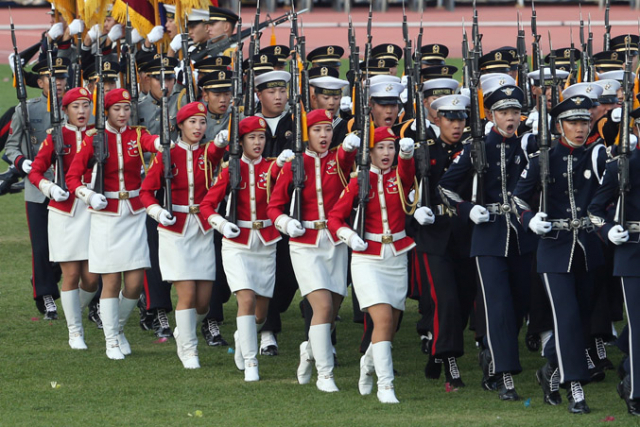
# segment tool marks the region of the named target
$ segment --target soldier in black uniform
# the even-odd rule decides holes
[[[268,46],[260,49],[260,55],[264,54],[273,56],[277,58],[277,62],[274,63],[274,70],[279,71],[284,71],[286,67],[287,60],[289,56],[290,52],[290,48],[286,46],[282,45],[274,45],[272,46]]]
[[[393,76],[397,76],[397,69],[399,60],[403,57],[403,49],[395,44],[382,44],[377,46],[376,46],[371,49],[371,57],[374,59],[388,59],[394,62],[396,64],[390,64],[389,70],[389,74]]]

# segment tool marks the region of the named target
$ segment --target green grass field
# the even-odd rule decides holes
[[[583,417],[567,413],[565,395],[561,407],[544,406],[534,373],[545,361],[521,345],[522,374],[515,377],[517,390],[523,399],[519,402],[501,402],[495,393],[480,390],[481,373],[471,331],[466,333],[467,354],[458,361],[466,387],[457,392],[445,393],[444,380],[425,380],[423,371],[427,358],[421,353],[414,325],[418,319],[417,304],[409,300],[403,325],[394,342],[394,366],[399,372],[394,385],[401,405],[380,405],[374,394],[364,397],[358,394],[359,356],[358,347],[362,326],[351,322],[352,314],[350,297],[345,301],[338,326],[338,353],[340,364],[335,370],[336,383],[341,389],[340,393],[326,394],[317,391],[314,384],[302,386],[297,384],[295,374],[298,361],[298,346],[303,337],[303,321],[297,308],[298,298],[283,316],[283,332],[280,336],[280,357],[259,357],[261,382],[247,384],[236,368],[227,347],[207,348],[200,337],[200,358],[202,369],[193,371],[184,370],[176,355],[174,342],[158,343],[152,333],[139,329],[136,310],[126,328],[134,353],[123,361],[110,361],[104,355],[104,335],[85,319],[87,351],[73,351],[68,347],[66,326],[62,315],[59,321],[44,322],[33,304],[30,282],[30,247],[22,194],[0,196],[0,426],[232,426],[450,426],[481,426],[485,425],[534,426],[600,425],[608,417],[615,417],[615,425],[634,425],[638,422],[626,413],[626,407],[615,391],[617,376],[610,370],[604,382],[586,386],[585,391],[592,413]],[[10,73],[6,67],[0,67],[0,113],[13,104],[16,96],[11,84],[1,80]],[[225,306],[226,323],[222,327],[223,335],[232,342],[236,305],[233,299]],[[619,350],[610,348],[610,357],[616,366],[622,357]]]

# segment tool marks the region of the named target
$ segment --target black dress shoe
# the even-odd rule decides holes
[[[512,375],[509,373],[504,373],[499,376],[499,380],[497,385],[498,393],[500,400],[507,401],[516,401],[521,400],[515,389]]]
[[[277,345],[270,345],[268,346],[260,349],[260,353],[261,355],[272,356],[278,356],[278,349]]]
[[[206,319],[202,322],[201,331],[208,346],[228,346],[227,342],[222,336],[220,332],[218,322],[214,319]]]
[[[536,372],[536,378],[543,391],[545,403],[555,406],[561,404],[561,396],[559,392],[559,384],[560,376],[558,367],[552,367],[548,361],[545,365]]]
[[[627,405],[628,413],[635,416],[640,416],[640,399],[631,399],[630,396],[631,390],[631,386],[630,375],[625,375],[624,379],[618,384],[616,388],[619,395],[625,402]]]
[[[45,309],[44,316],[44,320],[58,320],[57,307],[54,298],[50,295],[46,295],[43,298],[42,297]]]
[[[584,398],[584,393],[580,382],[572,381],[569,389],[567,393],[569,404],[568,408],[569,412],[576,414],[583,414],[590,413],[590,409],[587,404]]]
[[[99,309],[100,305],[99,301],[97,302],[92,301],[89,303],[88,310],[88,320],[95,323],[97,328],[99,329],[103,329],[103,325],[101,319],[99,315]]]
[[[478,356],[479,363],[482,369],[483,373],[483,377],[481,383],[482,388],[485,390],[494,391],[498,389],[498,379],[494,373],[494,367],[490,351],[489,349],[483,349]]]
[[[461,378],[455,357],[450,357],[443,360],[443,367],[444,365],[446,383],[449,383],[450,386],[455,389],[465,387],[465,385]]]
[[[153,329],[156,337],[161,338],[169,338],[173,337],[173,336],[169,322],[165,309],[159,308],[156,312],[155,316],[153,320]]]
[[[433,356],[430,356],[427,363],[425,367],[425,377],[428,379],[439,379],[441,375],[442,367],[442,359],[437,358]]]

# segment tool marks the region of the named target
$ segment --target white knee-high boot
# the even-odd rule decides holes
[[[83,336],[82,315],[78,288],[74,290],[61,292],[61,300],[63,309],[67,323],[69,334],[69,344],[72,349],[81,350],[86,350],[87,348]]]
[[[361,358],[360,363],[360,375],[358,385],[359,391],[361,395],[367,395],[372,392],[373,384],[373,375],[375,371],[374,365],[372,345],[370,344],[365,353]]]
[[[234,335],[236,339],[236,351],[239,343],[241,349],[240,354],[242,358],[242,364],[244,365],[245,381],[250,382],[259,380],[259,376],[257,354],[258,350],[257,331],[256,320],[255,315],[237,316],[236,321],[238,329]],[[235,357],[238,357],[236,353]]]
[[[196,330],[196,324],[197,318],[196,309],[188,309],[184,310],[175,310],[176,327],[174,331],[174,337],[176,341],[177,349],[177,353],[185,369],[196,369],[200,368],[197,346],[198,340]]]
[[[331,340],[331,323],[312,325],[309,330],[309,339],[316,364],[317,374],[318,378],[316,384],[318,389],[325,392],[335,392],[339,391],[334,381],[333,374],[334,363]]]
[[[118,339],[119,325],[118,319],[119,313],[119,302],[118,298],[107,298],[100,300],[100,314],[103,324],[103,330],[106,342],[106,354],[109,359],[118,360],[124,359],[125,357],[120,348]]]
[[[393,365],[390,341],[382,341],[371,345],[372,349],[375,371],[378,378],[378,388],[377,397],[381,403],[399,403],[399,402],[395,395],[393,383],[394,378]]]
[[[78,289],[79,293],[79,297],[81,314],[84,310],[89,304],[93,299],[97,292],[97,291],[98,290],[91,292],[86,291],[81,288]]]
[[[129,343],[124,334],[124,327],[127,321],[133,310],[136,306],[139,298],[133,299],[125,298],[122,291],[119,296],[119,332],[118,339],[121,351],[125,355],[131,355],[131,348]]]
[[[313,353],[310,341],[305,341],[300,344],[300,362],[299,366],[297,370],[297,376],[299,384],[308,384],[311,380],[312,373],[313,369],[313,361],[314,363]]]

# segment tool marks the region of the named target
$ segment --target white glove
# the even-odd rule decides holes
[[[137,29],[133,28],[131,34],[131,38],[132,44],[136,44],[140,42],[145,39],[140,35],[140,34]]]
[[[59,22],[59,23],[54,24],[47,33],[50,38],[54,40],[63,35],[64,33],[64,29],[63,24]]]
[[[90,203],[89,203],[94,210],[99,211],[105,209],[107,206],[107,200],[105,196],[101,194],[95,193],[91,195],[90,199]]]
[[[181,49],[182,45],[182,36],[181,34],[177,34],[172,40],[170,44],[171,49],[175,52],[177,52]]]
[[[552,222],[546,221],[547,217],[547,213],[543,212],[539,212],[529,221],[529,227],[532,231],[538,235],[543,235],[551,231],[552,227]]]
[[[289,149],[284,149],[277,158],[276,161],[278,167],[283,167],[285,163],[291,160],[294,156],[294,155],[293,151]]]
[[[175,214],[172,218],[170,213],[159,205],[156,204],[149,207],[147,210],[148,215],[156,221],[164,226],[169,226],[175,224],[176,220]]]
[[[621,107],[617,107],[611,111],[611,117],[613,122],[618,123],[621,121],[622,113],[622,109]]]
[[[608,233],[608,239],[616,245],[620,245],[628,241],[629,237],[628,231],[623,229],[621,225],[616,225],[610,229]]]
[[[222,233],[226,239],[232,239],[239,236],[240,235],[240,231],[239,227],[235,224],[227,221],[222,227]]]
[[[460,94],[462,95],[470,98],[470,89],[468,88],[463,87],[461,88],[460,89]]]
[[[79,34],[84,30],[84,22],[80,19],[74,19],[68,26],[71,37],[72,36]]]
[[[539,120],[539,114],[536,110],[530,114],[525,122],[527,126],[531,127],[533,136],[538,134]]]
[[[352,109],[352,100],[350,96],[344,96],[341,98],[340,105],[340,110],[343,111],[351,111]]]
[[[405,138],[407,137],[400,139],[399,144],[401,157],[406,158],[411,158],[413,155],[415,141],[411,138]]]
[[[407,75],[403,75],[401,78],[401,82],[400,82],[405,88],[407,87],[408,77]]]
[[[100,36],[101,32],[99,24],[95,24],[87,33],[87,34],[90,38],[92,43],[94,43],[99,36]]]
[[[348,246],[352,248],[354,251],[361,252],[365,251],[368,247],[368,243],[367,243],[360,238],[355,232],[349,239],[349,241]]]
[[[426,225],[432,225],[435,221],[435,217],[431,209],[423,206],[417,209],[414,213],[414,217],[419,224],[423,226]]]
[[[289,236],[294,238],[299,237],[305,234],[306,231],[302,226],[300,222],[294,219],[292,219],[287,223],[286,228],[286,232]]]
[[[361,143],[361,140],[359,136],[354,133],[350,133],[348,134],[347,134],[343,141],[343,149],[348,152],[352,152],[360,147]]]
[[[154,142],[154,146],[157,152],[162,153],[164,149],[160,141],[160,140],[159,136]],[[173,149],[175,146],[175,144],[172,140],[170,144],[170,149]]]
[[[631,134],[629,136],[630,147],[630,151],[636,150],[638,139],[635,135]]]
[[[227,129],[222,129],[214,138],[214,143],[218,148],[222,148],[226,147],[229,143],[228,139],[229,135],[229,133]]]
[[[494,123],[490,121],[488,121],[485,126],[484,134],[487,135],[490,133],[494,125]],[[537,129],[537,126],[536,127]]]
[[[412,131],[416,131],[417,129],[417,124],[416,120],[413,120],[410,128],[411,128]],[[427,119],[425,119],[425,128],[429,128],[431,125],[430,121]]]
[[[147,35],[147,40],[151,43],[155,43],[162,39],[164,34],[164,27],[162,26],[155,26]]]
[[[475,205],[471,210],[469,216],[472,221],[476,224],[480,224],[489,221],[489,214],[488,210],[484,207],[480,205]]]
[[[69,192],[67,191],[62,190],[62,188],[54,184],[50,188],[49,192],[51,199],[52,199],[57,202],[62,202],[66,201],[69,197]]]
[[[121,39],[123,35],[122,25],[120,24],[115,24],[111,29],[108,34],[107,37],[113,42],[115,42]]]
[[[13,73],[15,73],[15,69],[14,64],[15,53],[11,53],[8,58],[9,64]],[[21,62],[21,65],[24,66],[25,60],[24,62],[24,58],[20,58]]]
[[[400,94],[399,96],[402,103],[402,104],[406,104],[408,99],[408,89],[405,88]]]
[[[27,174],[29,174],[32,169],[32,160],[28,160],[27,158],[22,164],[22,170]]]

